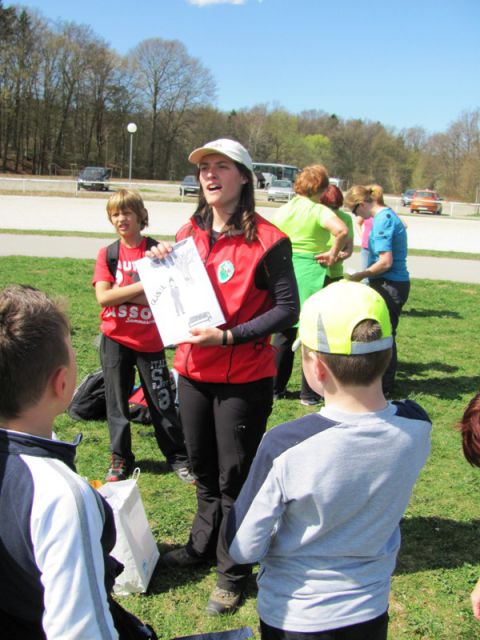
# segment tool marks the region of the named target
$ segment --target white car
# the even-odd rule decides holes
[[[293,190],[291,181],[287,179],[280,180],[273,180],[271,185],[267,191],[267,201],[284,200],[289,201],[295,194],[294,190]]]

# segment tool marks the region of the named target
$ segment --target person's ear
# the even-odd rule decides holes
[[[316,380],[323,381],[325,378],[327,369],[325,365],[317,353],[304,348],[303,351],[303,358],[307,361],[306,364],[310,369],[314,376]]]
[[[63,401],[65,398],[66,393],[68,389],[67,380],[67,367],[63,366],[57,369],[52,376],[51,381],[51,389],[56,399]]]
[[[323,383],[329,372],[328,368],[324,362],[320,357],[316,356],[314,364],[314,369],[316,378]]]

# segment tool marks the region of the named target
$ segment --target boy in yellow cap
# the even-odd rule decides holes
[[[407,506],[416,479],[429,454],[431,423],[425,411],[413,401],[387,402],[383,394],[381,379],[391,357],[392,335],[388,311],[382,296],[367,286],[359,283],[340,281],[316,293],[305,302],[300,316],[299,337],[293,349],[302,344],[303,369],[310,386],[325,398],[325,405],[320,411],[274,428],[266,434],[259,448],[246,482],[230,514],[226,535],[230,555],[238,563],[260,562],[258,605],[263,640],[298,640],[299,636],[308,640],[385,640],[387,636],[390,581],[400,543],[399,522]]]

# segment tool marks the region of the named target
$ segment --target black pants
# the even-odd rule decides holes
[[[130,462],[135,461],[132,448],[128,401],[135,380],[135,366],[138,370],[140,379],[151,416],[158,445],[170,465],[177,466],[185,464],[188,460],[180,421],[174,403],[174,397],[170,382],[169,371],[163,351],[151,353],[134,351],[102,335],[100,347],[101,362],[105,380],[106,406],[111,449],[113,453],[126,459]]]
[[[369,621],[327,631],[314,632],[306,633],[302,632],[286,631],[272,627],[260,620],[261,636],[262,640],[386,640],[388,627],[388,612],[386,612],[378,617]]]
[[[196,477],[197,509],[187,546],[189,553],[204,558],[217,558],[218,587],[226,589],[240,588],[252,569],[249,565],[236,565],[228,554],[221,530],[226,524],[226,518],[245,481],[252,461],[265,430],[268,417],[271,413],[273,393],[273,380],[269,378],[243,384],[201,383],[179,376],[179,405],[188,453],[192,469]]]
[[[381,278],[369,279],[369,285],[381,295],[387,304],[392,328],[393,343],[392,350],[392,357],[388,367],[382,379],[382,385],[385,392],[393,392],[397,367],[397,356],[396,333],[402,308],[408,299],[410,288],[410,281],[404,281],[398,282]]]
[[[295,354],[292,350],[292,346],[297,336],[297,328],[290,328],[277,333],[274,335],[272,343],[276,350],[276,360],[277,374],[274,383],[274,394],[281,394],[286,390],[293,368]],[[306,400],[319,400],[318,394],[313,390],[309,386],[302,369],[301,382],[300,398]]]

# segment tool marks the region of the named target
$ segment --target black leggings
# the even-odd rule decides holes
[[[272,343],[276,350],[276,357],[277,375],[274,381],[274,393],[280,395],[285,392],[293,369],[295,353],[292,350],[292,346],[297,336],[297,328],[290,328],[278,332],[274,335]],[[301,381],[300,398],[304,400],[319,400],[320,396],[309,386],[302,369],[301,376]]]
[[[388,308],[392,329],[393,342],[392,351],[392,357],[382,380],[382,385],[385,392],[393,392],[397,367],[397,357],[396,334],[402,308],[407,301],[409,296],[410,286],[410,281],[393,281],[382,278],[376,278],[369,281],[370,287],[374,289],[382,296],[386,303]]]
[[[228,384],[197,382],[179,375],[179,403],[186,444],[192,470],[196,477],[197,511],[193,522],[187,549],[192,555],[204,558],[217,558],[218,586],[225,589],[233,589],[242,583],[251,570],[248,565],[236,565],[227,552],[220,530],[226,523],[226,518],[244,483],[259,444],[266,428],[267,420],[271,412],[273,397],[273,381],[271,377],[244,384]]]
[[[260,620],[261,636],[262,640],[387,640],[388,620],[388,611],[376,618],[365,622],[326,631],[312,632],[304,632],[286,631],[272,627]]]

